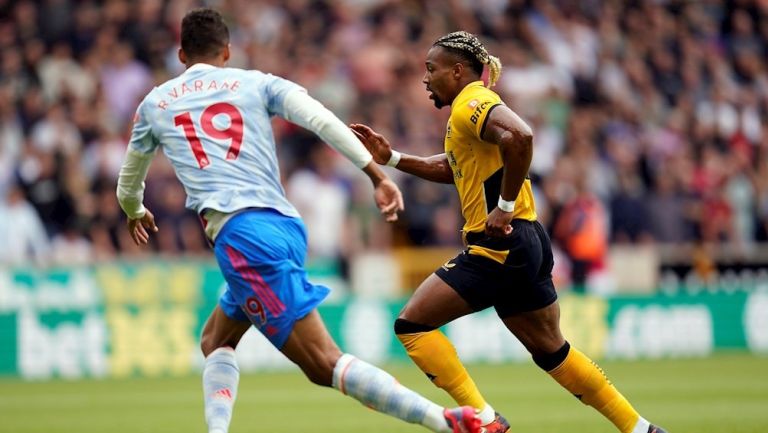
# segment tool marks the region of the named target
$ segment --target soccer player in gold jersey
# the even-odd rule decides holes
[[[666,433],[644,419],[619,392],[595,363],[565,340],[559,326],[560,311],[551,273],[553,262],[550,240],[538,220],[528,172],[533,153],[533,135],[529,126],[490,89],[500,77],[501,67],[499,59],[490,55],[476,36],[460,30],[439,38],[427,53],[424,83],[436,107],[451,106],[444,144],[444,153],[427,157],[402,154],[391,148],[388,140],[364,124],[352,124],[351,128],[378,162],[431,181],[454,184],[459,195],[465,223],[462,231],[466,249],[427,278],[417,289],[395,322],[395,332],[413,360],[437,386],[445,390],[460,404],[475,407],[488,433],[505,433],[510,424],[487,403],[458,357],[452,344],[438,328],[455,319],[493,306],[505,325],[531,354],[535,363],[572,394],[601,413],[623,433]],[[488,88],[480,79],[485,65],[489,68]]]

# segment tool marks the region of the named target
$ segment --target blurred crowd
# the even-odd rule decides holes
[[[597,0],[223,0],[217,1],[163,0],[0,0],[0,238],[7,246],[0,250],[0,264],[75,264],[148,254],[131,245],[114,192],[135,108],[151,87],[177,75],[184,69],[177,59],[180,19],[191,8],[204,5],[220,9],[230,25],[233,56],[230,66],[259,69],[297,81],[346,122],[365,122],[386,135],[398,150],[421,155],[440,154],[448,110],[435,110],[422,83],[424,57],[435,38],[460,28],[478,34],[492,55],[500,56],[504,69],[495,91],[534,128],[535,157],[531,169],[539,216],[577,273],[599,266],[610,243],[688,243],[748,245],[768,240],[768,64],[768,2],[759,0],[639,1]],[[274,121],[285,191],[308,222],[312,258],[338,261],[362,251],[400,245],[459,245],[461,220],[455,189],[391,172],[405,191],[406,209],[396,226],[384,225],[371,201],[371,188],[352,166],[310,134],[282,120]],[[160,230],[151,248],[160,254],[208,254],[197,217],[184,209],[184,192],[163,156],[155,159],[147,184],[146,205],[155,212]]]

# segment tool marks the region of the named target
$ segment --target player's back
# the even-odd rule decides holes
[[[179,76],[155,88],[144,100],[138,110],[131,146],[146,153],[160,146],[170,161],[187,194],[187,207],[199,213],[205,209],[213,209],[223,212],[231,212],[249,207],[270,207],[290,216],[299,216],[294,207],[287,201],[281,183],[270,119],[272,115],[283,115],[283,98],[285,94],[300,87],[292,82],[264,73],[233,68],[219,68],[205,64],[196,64]]]

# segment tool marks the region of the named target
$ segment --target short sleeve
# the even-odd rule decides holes
[[[151,122],[151,114],[147,97],[142,102],[137,109],[135,114],[131,136],[129,144],[129,148],[138,152],[145,154],[149,154],[155,152],[158,146],[158,141],[152,133]]]
[[[502,103],[489,95],[488,97],[479,97],[471,99],[460,106],[456,116],[454,116],[454,121],[458,120],[462,124],[461,126],[471,133],[474,137],[481,140],[489,114],[495,107]]]
[[[266,101],[267,109],[270,115],[277,115],[281,117],[285,117],[284,102],[285,96],[292,91],[297,90],[306,91],[303,87],[289,80],[269,74],[265,74],[264,77],[265,82],[263,88],[265,93],[264,100]]]

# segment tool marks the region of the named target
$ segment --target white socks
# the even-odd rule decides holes
[[[485,407],[481,410],[477,412],[477,416],[481,421],[481,425],[484,426],[494,421],[496,416],[494,408],[489,404],[486,403]]]
[[[420,424],[436,432],[452,433],[452,429],[447,424],[443,413],[444,409],[411,390],[399,384],[394,377],[388,373],[349,354],[343,354],[334,368],[332,386],[343,393],[356,399],[363,404],[380,412],[388,414],[407,422]]]
[[[637,422],[633,430],[632,429],[632,433],[647,433],[650,426],[650,423],[642,417],[640,417]]]
[[[203,384],[205,416],[210,433],[227,433],[231,419],[233,407],[237,392],[237,387],[239,380],[239,370],[235,358],[235,352],[232,348],[221,347],[212,352],[205,360],[205,365],[203,371]]]

